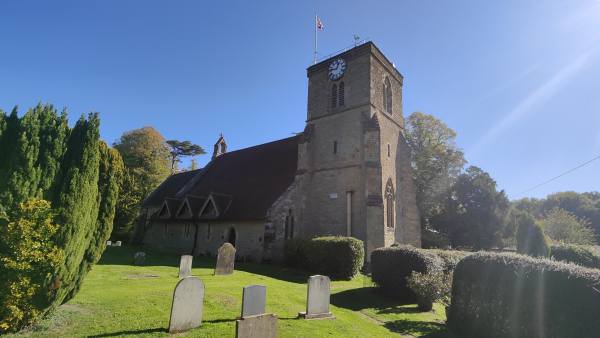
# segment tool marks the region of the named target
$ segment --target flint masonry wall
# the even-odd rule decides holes
[[[220,246],[228,241],[229,231],[233,228],[236,232],[236,259],[249,260],[259,262],[263,259],[264,222],[230,222],[198,223],[198,232],[196,233],[195,223],[188,221],[159,220],[154,220],[147,230],[144,239],[144,246],[157,251],[176,254],[183,254],[204,255],[215,257]],[[196,250],[192,253],[194,245],[194,236],[197,236]]]

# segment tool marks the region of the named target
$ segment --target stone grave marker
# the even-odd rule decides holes
[[[330,281],[329,277],[320,275],[309,276],[308,282],[307,301],[307,308],[306,312],[300,312],[299,317],[307,319],[333,318],[333,314],[329,311],[330,299]]]
[[[261,285],[252,285],[243,288],[243,292],[242,309],[241,317],[244,318],[250,316],[260,315],[265,314],[266,292],[266,287]]]
[[[193,256],[189,255],[182,255],[180,261],[179,274],[179,278],[184,278],[190,276],[191,276],[192,264],[193,260]]]
[[[116,246],[120,247],[122,245],[122,241],[116,241],[114,244],[114,246]]]
[[[136,252],[134,255],[134,265],[142,265],[144,264],[146,259],[146,255],[145,253],[140,251],[141,252]]]
[[[107,246],[111,246],[112,245],[112,241],[107,241],[106,244]]]
[[[202,320],[204,295],[205,291],[203,282],[199,279],[195,277],[187,277],[180,280],[177,284],[174,291],[169,326],[169,333],[183,332],[200,326]]]
[[[236,320],[236,338],[277,338],[277,316],[273,314],[262,314],[260,315],[246,317]]]
[[[218,253],[214,275],[225,275],[232,274],[234,270],[235,253],[236,251],[235,247],[229,243],[225,243],[218,249]]]

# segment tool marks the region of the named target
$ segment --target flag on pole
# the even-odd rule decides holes
[[[316,28],[321,31],[325,30],[324,29],[324,26],[321,21],[319,17],[317,15],[316,20]]]

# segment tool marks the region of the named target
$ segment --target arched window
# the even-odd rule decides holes
[[[338,88],[337,84],[333,84],[332,86],[331,99],[331,106],[332,108],[336,108],[338,99]]]
[[[292,239],[294,236],[294,219],[293,214],[291,209],[289,209],[284,221],[284,233],[285,239]]]
[[[392,92],[390,80],[387,76],[384,81],[383,92],[383,103],[384,111],[390,114],[392,114]]]
[[[386,223],[388,228],[393,228],[395,225],[395,205],[394,200],[395,198],[393,185],[390,178],[387,183],[385,192],[386,204]]]
[[[344,82],[340,82],[339,86],[338,95],[338,105],[340,106],[344,106],[345,104],[345,87]]]

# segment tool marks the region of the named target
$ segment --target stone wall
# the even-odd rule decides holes
[[[260,262],[263,257],[263,246],[265,226],[264,222],[232,222],[196,223],[189,221],[165,221],[158,219],[152,221],[151,226],[147,229],[143,244],[147,248],[157,251],[178,254],[186,254],[216,256],[219,247],[228,240],[230,230],[235,228],[236,236],[236,255],[237,259]],[[195,235],[197,237],[196,248],[193,253]]]

